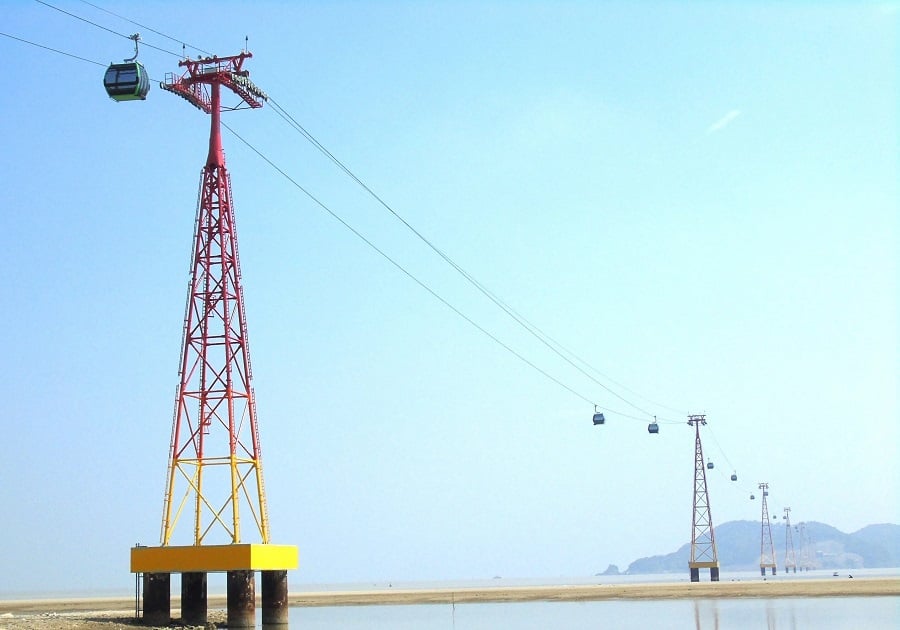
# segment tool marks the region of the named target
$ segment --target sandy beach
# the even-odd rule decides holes
[[[592,585],[425,589],[386,589],[362,591],[300,592],[289,595],[290,606],[315,606],[433,604],[492,602],[557,601],[593,601],[615,599],[653,600],[705,598],[750,598],[900,596],[900,578],[849,578],[829,579],[640,584],[600,584]],[[116,630],[135,627],[133,598],[87,598],[86,599],[0,600],[0,630],[42,630],[78,628],[82,630]],[[225,596],[211,595],[208,600],[210,622],[217,627],[225,627]],[[173,598],[173,619],[178,617],[178,598]]]

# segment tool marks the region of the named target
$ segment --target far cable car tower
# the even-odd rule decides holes
[[[761,511],[761,539],[760,568],[762,577],[766,575],[766,568],[771,568],[773,577],[777,573],[776,560],[767,503],[769,483],[761,482],[758,486],[762,492]]]
[[[790,517],[791,507],[784,507],[785,531],[785,573],[789,573],[792,568],[795,574],[797,571],[797,567],[796,556],[794,548]]]
[[[711,581],[719,582],[719,566],[707,489],[706,472],[699,430],[701,425],[707,425],[705,415],[690,415],[687,423],[695,428],[694,487],[691,550],[689,565],[691,582],[699,582],[699,572],[701,568],[709,568]]]
[[[235,56],[180,60],[179,65],[187,70],[180,76],[169,73],[160,87],[177,95],[212,117],[207,160],[202,170],[188,291],[159,547],[134,547],[131,556],[131,571],[144,574],[144,623],[167,625],[170,621],[170,573],[181,572],[182,624],[205,625],[207,614],[206,580],[209,572],[227,572],[228,627],[255,627],[255,571],[261,571],[263,624],[287,624],[287,570],[297,569],[297,547],[271,544],[252,377],[230,177],[226,168],[220,128],[221,111],[262,107],[267,95],[252,83],[242,65],[252,56],[250,51]],[[222,105],[223,87],[239,97],[238,105],[226,108]],[[191,527],[178,529],[179,521],[191,521]]]

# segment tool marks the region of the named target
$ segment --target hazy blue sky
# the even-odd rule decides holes
[[[412,225],[521,314],[602,372],[601,382],[635,405],[670,422],[657,437],[646,434],[648,418],[563,362],[485,299],[268,108],[225,115],[228,124],[341,217],[479,325],[579,394],[573,394],[519,360],[444,306],[336,222],[235,137],[223,136],[234,190],[273,542],[299,545],[302,564],[291,583],[579,576],[676,548],[690,539],[694,444],[686,413],[708,413],[704,446],[717,465],[709,480],[713,521],[759,518],[759,501],[748,500],[759,481],[771,483],[771,512],[791,506],[793,521],[818,520],[851,531],[876,522],[899,522],[897,343],[897,3],[735,2],[301,2],[98,2],[93,3],[221,56],[238,53],[249,35],[251,77]],[[2,294],[2,527],[0,595],[18,590],[129,587],[128,547],[158,542],[199,172],[205,161],[208,117],[155,86],[146,102],[115,104],[102,91],[103,67],[0,36],[5,71],[0,96],[0,290]],[[32,1],[0,4],[0,32],[106,64],[131,55],[131,42]],[[58,6],[120,33],[140,31],[145,42],[178,53],[181,45],[80,2],[59,0]],[[156,81],[178,70],[177,57],[144,46],[140,57]],[[592,427],[593,406],[580,397],[635,418],[609,412],[606,426]]]

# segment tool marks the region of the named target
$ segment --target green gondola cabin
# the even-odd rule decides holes
[[[150,81],[146,70],[143,65],[135,61],[111,64],[105,73],[103,82],[107,93],[111,99],[118,102],[122,101],[145,100],[150,87]]]

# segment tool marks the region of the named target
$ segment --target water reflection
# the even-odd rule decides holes
[[[717,600],[695,600],[693,602],[695,625],[696,630],[705,630],[703,629],[719,630],[719,612]],[[711,624],[701,625],[701,619],[711,618]],[[706,609],[711,609],[711,614],[701,612],[701,608]]]

